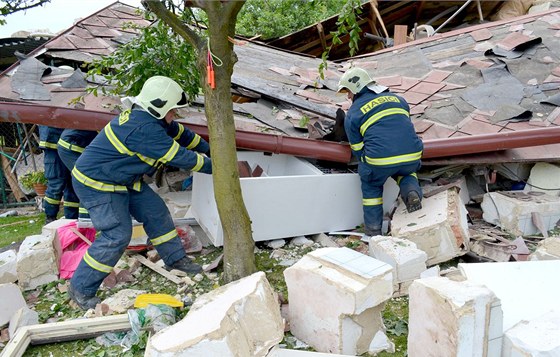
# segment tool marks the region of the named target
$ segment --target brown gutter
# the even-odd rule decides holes
[[[429,140],[424,141],[424,148],[423,159],[435,158],[497,151],[517,148],[560,143],[560,127],[549,127],[537,129],[502,133]],[[303,157],[336,162],[348,163],[351,158],[351,151],[348,144],[325,141],[237,130],[236,135],[237,148],[267,152],[280,153]],[[0,122],[8,122],[29,123],[64,128],[69,128],[89,130],[101,130],[115,115],[110,113],[39,105],[8,102],[0,102]],[[208,130],[206,126],[194,124],[184,124],[189,128],[208,140]]]

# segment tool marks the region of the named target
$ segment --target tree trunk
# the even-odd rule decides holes
[[[202,8],[208,16],[209,49],[215,57],[214,67],[215,75],[215,89],[211,88],[206,79],[207,65],[207,45],[203,39],[179,21],[176,16],[169,12],[160,1],[145,1],[145,5],[178,34],[194,46],[199,56],[198,65],[205,97],[205,110],[208,123],[212,160],[215,198],[224,234],[224,268],[223,281],[227,283],[249,275],[256,271],[253,240],[250,219],[242,198],[235,141],[235,130],[231,92],[231,77],[236,59],[232,43],[228,40],[228,36],[234,37],[237,14],[245,1],[233,1],[227,2],[208,0],[193,0],[185,4]]]
[[[254,252],[254,241],[252,237],[251,222],[242,197],[237,160],[235,137],[235,130],[231,92],[231,77],[235,60],[233,46],[228,40],[228,34],[224,28],[215,26],[214,15],[208,14],[209,20],[210,51],[224,63],[220,66],[214,65],[216,89],[211,89],[205,78],[204,83],[206,117],[208,121],[213,167],[213,178],[215,198],[224,234],[224,282],[230,282],[249,275],[256,271]],[[201,74],[206,72],[206,60],[204,64]]]

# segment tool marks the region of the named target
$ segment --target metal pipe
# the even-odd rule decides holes
[[[560,127],[549,127],[537,129],[471,136],[428,140],[424,141],[424,148],[423,159],[447,157],[469,154],[491,152],[517,148],[560,143]],[[341,143],[243,131],[236,131],[236,143],[238,148],[252,150],[276,153],[282,153],[296,156],[336,162],[349,163],[351,158],[351,151],[349,145],[345,143]],[[112,113],[53,107],[40,105],[16,103],[10,102],[0,102],[0,121],[8,122],[31,123],[58,127],[91,130],[100,130],[114,117]],[[209,134],[206,126],[193,124],[184,124],[192,130],[207,139]]]

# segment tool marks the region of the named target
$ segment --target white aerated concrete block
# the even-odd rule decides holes
[[[31,325],[35,325],[39,323],[39,315],[36,311],[32,310],[25,306],[16,311],[12,316],[9,323],[9,328],[8,330],[10,338],[14,337],[16,333],[18,328]]]
[[[546,260],[560,260],[560,237],[549,237],[539,242],[535,251],[529,255],[529,260],[533,261]]]
[[[417,248],[415,243],[408,240],[387,236],[377,236],[371,237],[369,245],[369,251],[371,256],[392,266],[393,268],[394,292],[394,296],[399,296],[406,295],[409,284],[402,283],[408,283],[420,277],[421,273],[426,270],[427,253]]]
[[[7,283],[12,283],[17,281],[17,254],[15,250],[8,250],[0,254],[0,284]]]
[[[537,357],[545,357],[560,356],[560,311],[551,311],[543,315],[528,321],[521,321],[513,327],[505,332],[504,336],[502,357],[522,357],[526,356]]]
[[[452,357],[489,357],[500,356],[502,343],[502,312],[499,300],[492,291],[482,285],[468,281],[455,281],[440,277],[415,280],[409,289],[408,356],[413,357],[439,356]]]
[[[266,357],[348,357],[348,355],[325,353],[316,352],[300,350],[285,349],[274,347]]]
[[[381,316],[384,304],[392,296],[393,288],[392,267],[387,264],[368,256],[347,248],[322,248],[306,255],[295,264],[284,271],[290,302],[289,312],[291,333],[296,337],[320,352],[337,353],[357,355],[367,352],[377,332],[385,332]]]
[[[17,257],[17,267],[18,283],[21,288],[25,290],[32,290],[39,286],[58,279],[58,259],[55,250],[55,245],[56,237],[52,236],[34,235],[26,238],[21,245]]]
[[[183,320],[157,333],[151,337],[146,348],[145,356],[159,357],[183,356],[196,357],[219,356],[227,357],[240,356],[266,356],[271,348],[279,343],[284,338],[284,324],[281,316],[277,298],[264,273],[258,272],[249,276],[223,286],[199,297]]]
[[[465,254],[468,250],[469,244],[469,237],[467,215],[466,209],[456,190],[451,189],[422,200],[422,209],[412,213],[408,213],[402,201],[394,214],[391,224],[391,234],[396,237],[407,239],[415,243],[419,249],[425,252],[428,256],[427,265],[431,266]]]
[[[76,222],[78,220],[74,219],[71,219],[61,218],[45,225],[42,227],[42,231],[41,235],[49,237],[53,237],[57,236],[57,232],[58,228],[60,228],[72,222]]]
[[[522,320],[529,321],[550,311],[558,309],[560,298],[560,285],[556,283],[558,279],[558,272],[560,272],[560,260],[555,260],[542,261],[510,262],[459,264],[459,268],[463,276],[469,280],[484,285],[495,293],[501,301],[504,319],[503,326],[504,332]]]
[[[12,283],[7,283],[5,284],[0,284],[0,295],[2,302],[0,305],[0,328],[8,324],[13,315],[20,309],[27,307],[26,302],[18,286]]]
[[[554,196],[539,192],[505,191],[503,192],[491,192],[485,194],[481,206],[483,213],[483,219],[487,222],[494,224],[500,227],[504,230],[515,235],[528,235],[542,233],[533,222],[532,214],[537,213],[544,229],[547,231],[553,229],[560,218],[560,197]]]

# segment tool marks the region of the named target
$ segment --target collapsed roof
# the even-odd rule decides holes
[[[336,93],[336,85],[342,73],[352,65],[359,65],[369,70],[379,82],[405,97],[411,105],[411,116],[418,134],[425,140],[514,132],[526,129],[556,127],[560,123],[558,101],[560,82],[559,56],[560,50],[560,9],[554,9],[543,13],[527,15],[511,20],[483,24],[425,38],[337,63],[330,61],[324,79],[319,78],[318,68],[321,60],[288,52],[253,42],[239,42],[234,46],[239,59],[232,77],[237,129],[260,132],[270,132],[301,138],[320,138],[332,128],[338,108],[347,109],[351,103],[341,94]],[[132,36],[121,28],[127,20],[144,21],[130,6],[116,3],[78,23],[34,52],[34,56],[71,60],[88,59],[115,48],[120,39]],[[0,80],[0,97],[10,100],[20,100],[62,107],[72,107],[71,100],[83,94],[88,82],[75,71],[37,64],[36,58],[30,57],[10,69]],[[554,145],[506,150],[489,154],[464,156],[432,162],[436,164],[460,161],[469,163],[531,161],[557,161],[560,157],[560,146]],[[89,94],[84,97],[85,110],[111,111],[118,99]],[[185,112],[189,122],[205,124],[205,118],[199,106]],[[96,41],[77,41],[77,34],[87,31]],[[22,79],[17,77],[29,68],[31,72]]]

